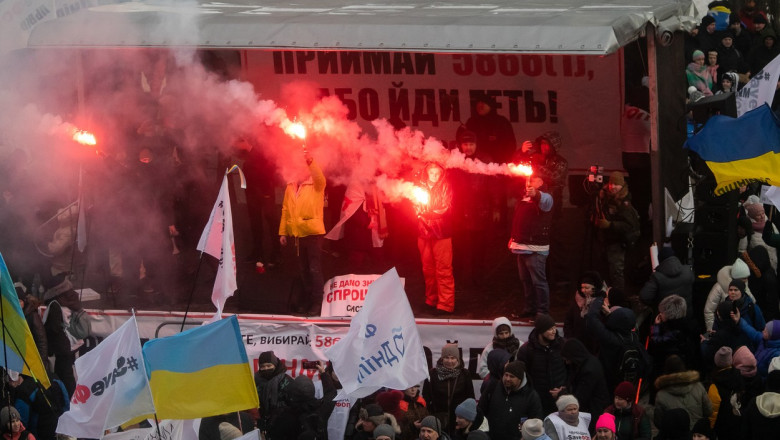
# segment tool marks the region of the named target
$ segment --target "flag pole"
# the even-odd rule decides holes
[[[1,291],[0,293],[0,316],[2,319],[2,330],[3,352],[3,358],[4,374],[8,376],[7,344],[6,341],[6,330],[4,310],[3,302]],[[4,393],[7,395],[7,399],[6,406],[11,406],[11,393]],[[5,377],[2,378],[4,385],[6,382]]]
[[[199,257],[198,264],[193,281],[184,315],[181,325],[180,332],[183,332],[186,321],[191,304],[194,294],[195,289],[197,285],[197,281],[200,270],[202,263],[203,257],[203,253],[202,251]]]

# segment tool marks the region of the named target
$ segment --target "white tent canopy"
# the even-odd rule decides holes
[[[695,10],[692,0],[564,0],[536,1],[496,0],[486,3],[455,0],[436,2],[405,0],[377,3],[367,3],[351,0],[304,0],[294,3],[278,0],[235,0],[225,3],[202,0],[168,1],[143,0],[97,6],[63,17],[39,23],[33,28],[28,41],[28,47],[141,47],[186,46],[205,48],[240,48],[422,51],[426,52],[567,53],[602,55],[608,54],[637,39],[650,22],[662,31],[686,29],[694,25]]]

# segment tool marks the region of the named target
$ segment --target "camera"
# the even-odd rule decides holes
[[[603,183],[604,179],[603,173],[605,168],[597,165],[593,165],[589,167],[588,178],[588,182],[597,183]]]
[[[317,370],[319,366],[319,361],[314,360],[316,361],[303,361],[302,364],[303,369],[310,370]]]

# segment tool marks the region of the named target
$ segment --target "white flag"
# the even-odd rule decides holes
[[[137,417],[154,414],[155,410],[145,369],[135,317],[132,317],[91,351],[78,358],[75,363],[77,385],[71,400],[70,409],[60,417],[56,432],[78,438],[101,438],[105,430],[114,428]]]
[[[220,259],[212,295],[212,302],[217,309],[212,321],[221,319],[224,306],[227,299],[232,296],[237,288],[235,253],[231,206],[228,187],[228,171],[224,176],[217,200],[212,211],[208,222],[199,241],[197,249]]]
[[[745,113],[758,107],[765,103],[771,107],[778,80],[780,77],[780,54],[764,67],[764,68],[751,78],[749,82],[743,88],[738,91],[737,102],[737,117],[741,116]]]
[[[343,388],[338,398],[355,398],[364,397],[383,387],[394,389],[405,389],[428,378],[428,368],[423,348],[413,314],[397,271],[393,268],[369,286],[363,308],[353,317],[347,335],[324,353],[332,362]]]

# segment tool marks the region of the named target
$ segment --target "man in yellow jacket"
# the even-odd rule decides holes
[[[287,185],[282,206],[281,222],[279,227],[280,243],[285,246],[288,240],[288,236],[294,238],[303,282],[303,294],[294,305],[300,311],[304,311],[308,301],[308,313],[313,314],[320,313],[324,284],[321,260],[323,238],[325,233],[323,218],[324,196],[326,181],[324,174],[308,152],[304,153],[310,176],[302,182],[292,182]],[[310,297],[307,302],[306,296]]]

